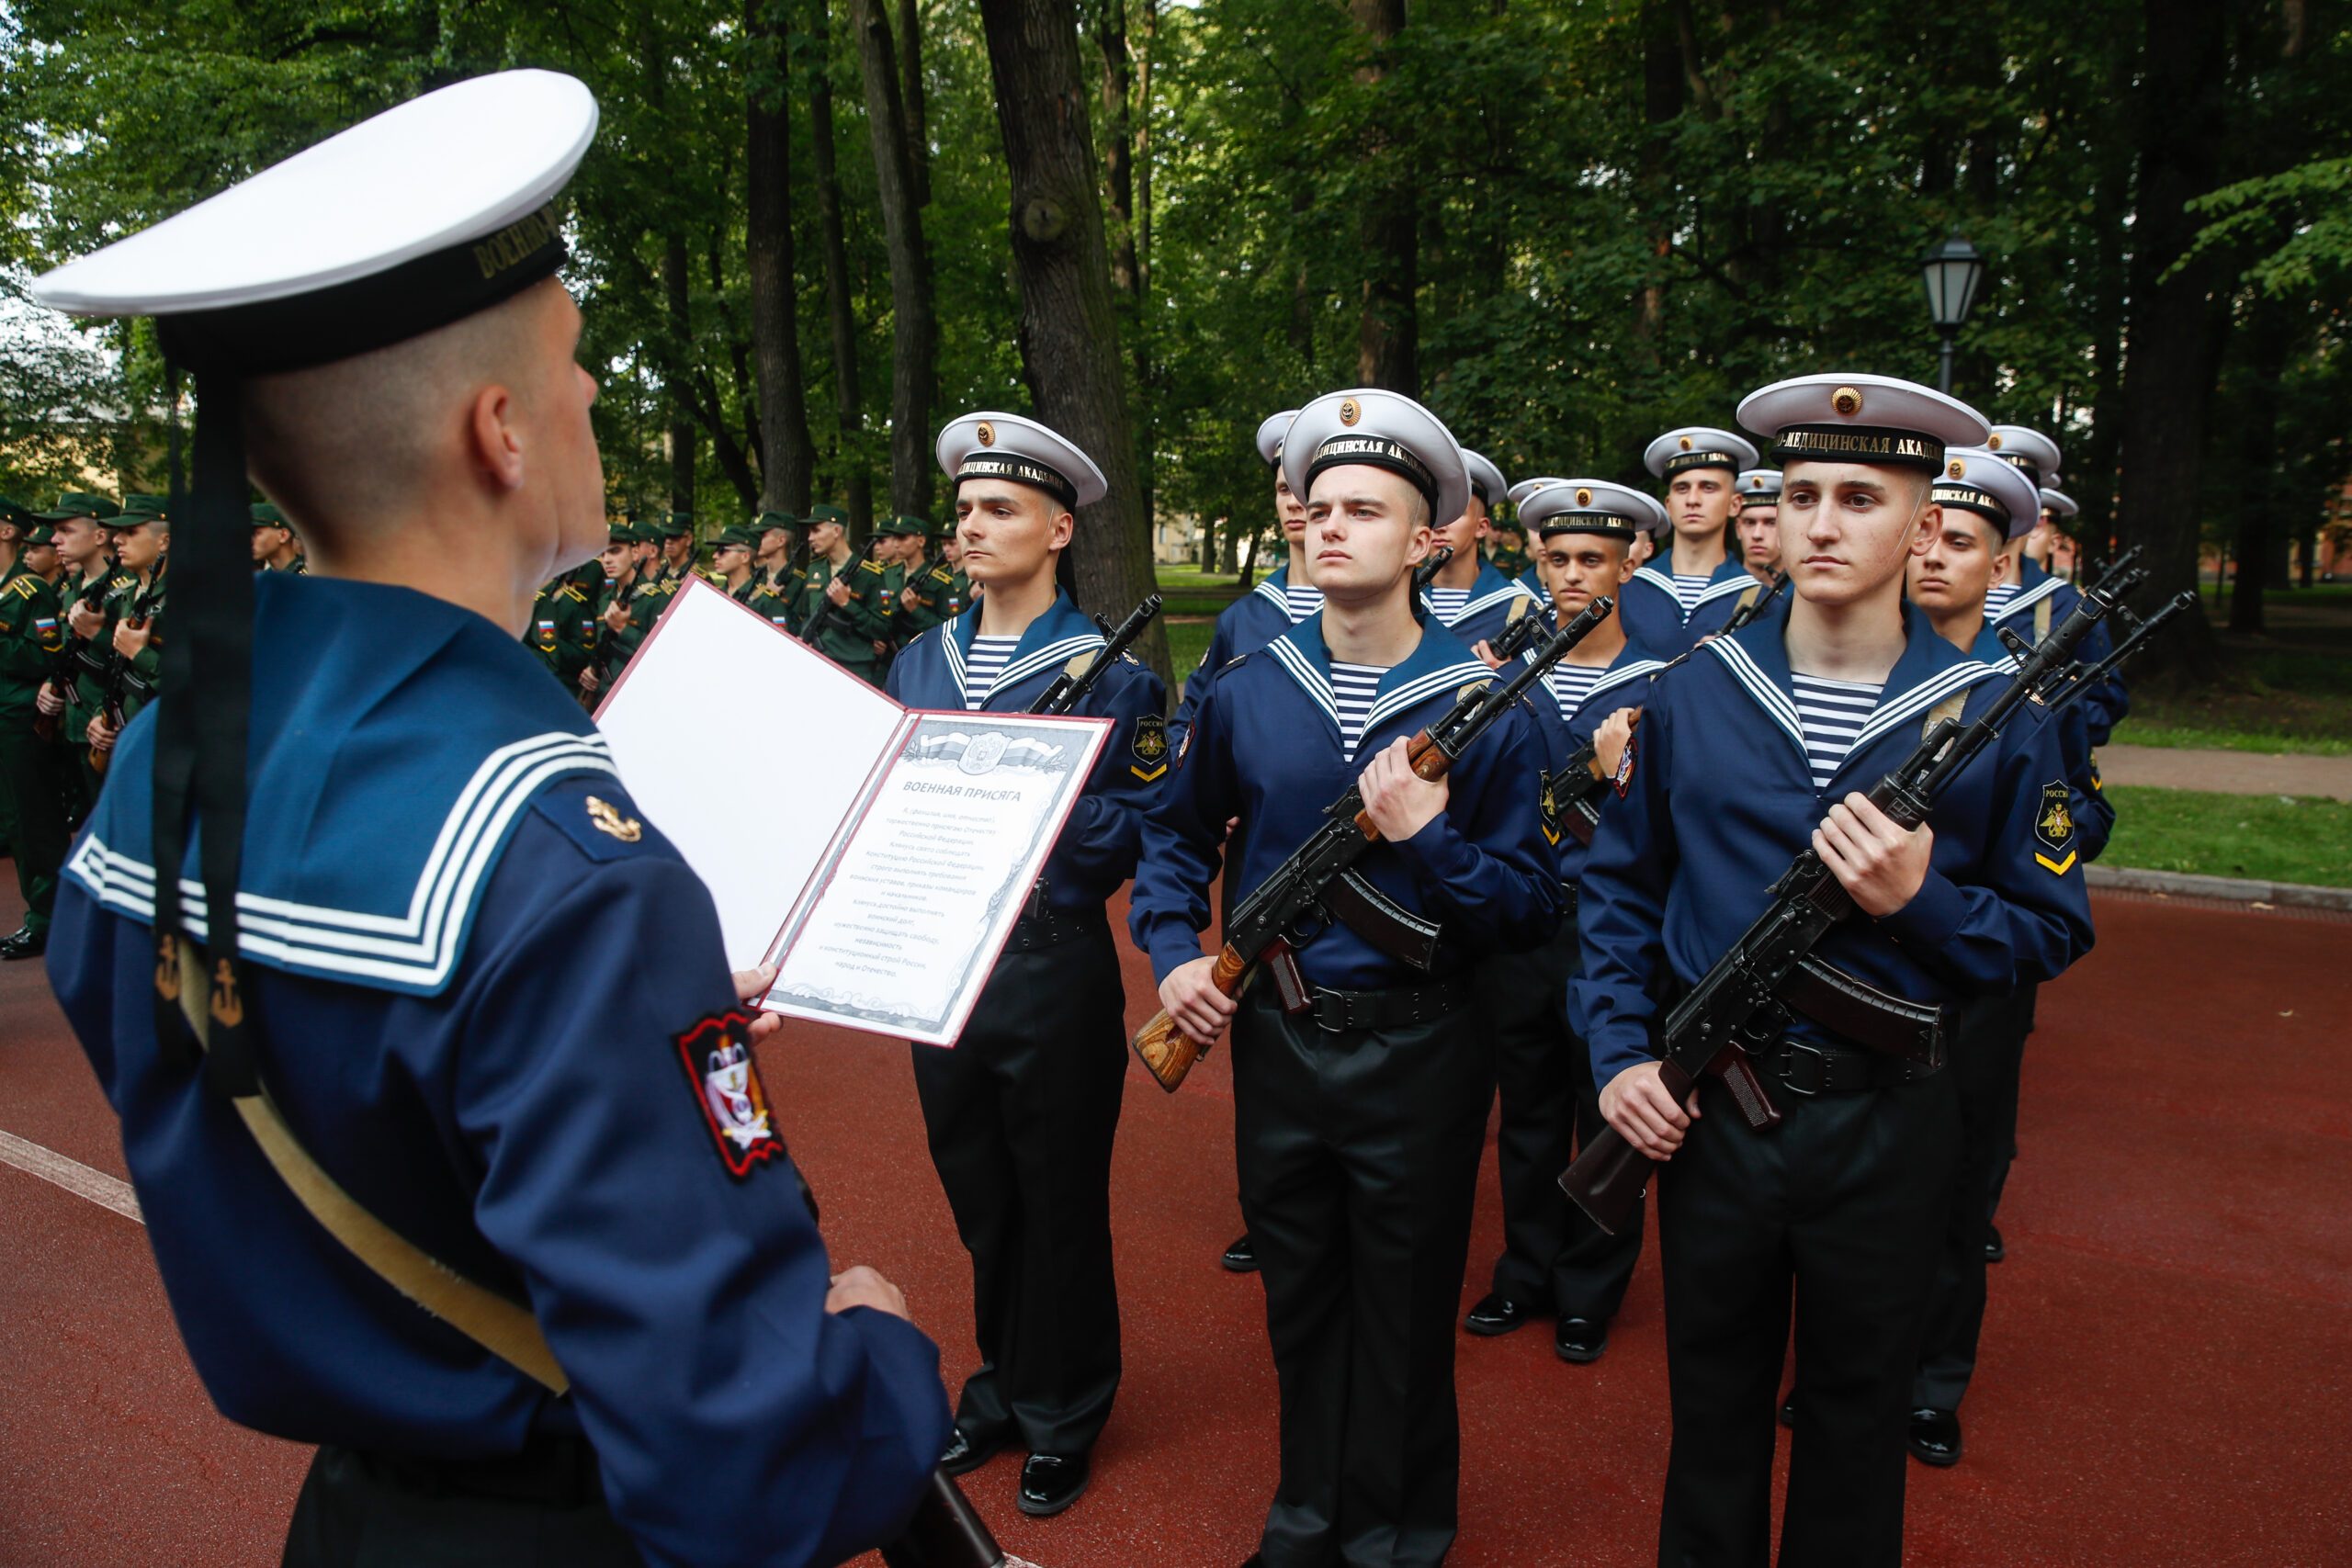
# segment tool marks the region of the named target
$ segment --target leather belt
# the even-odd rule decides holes
[[[1056,946],[1106,928],[1106,917],[1101,909],[1078,912],[1059,911],[1049,908],[1026,913],[1016,922],[1005,947],[1007,953],[1027,953]]]
[[[1797,1097],[1860,1092],[1898,1086],[1932,1077],[1939,1068],[1867,1050],[1853,1050],[1785,1039],[1754,1059],[1758,1073]]]
[[[371,1453],[364,1456],[416,1489],[431,1495],[497,1498],[561,1508],[577,1508],[603,1500],[597,1455],[583,1437],[535,1431],[515,1454],[467,1460],[435,1459]]]
[[[1403,1027],[1436,1021],[1466,1005],[1470,999],[1469,985],[1458,978],[1449,978],[1420,986],[1361,991],[1348,991],[1310,987],[1308,1007],[1318,1027],[1327,1032],[1364,1031]]]

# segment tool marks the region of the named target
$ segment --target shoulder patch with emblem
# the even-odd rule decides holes
[[[2075,846],[2075,827],[2071,812],[2071,794],[2064,780],[2053,780],[2042,785],[2033,825],[2034,838],[2041,847],[2034,852],[2034,861],[2053,874],[2063,875],[2075,865],[2078,854]]]
[[[1539,817],[1543,831],[1548,842],[1556,846],[1561,837],[1559,807],[1552,772],[1547,768],[1539,771]]]
[[[614,781],[597,780],[590,784],[586,793],[560,786],[538,794],[530,807],[592,862],[602,863],[658,851],[664,842],[654,828],[645,822]]]
[[[675,1038],[675,1047],[721,1162],[730,1176],[740,1181],[756,1168],[786,1152],[774,1128],[772,1114],[748,1044],[749,1021],[741,1012],[729,1011],[706,1018]]]
[[[1145,783],[1154,782],[1168,772],[1169,747],[1164,718],[1157,715],[1144,715],[1136,720],[1132,742],[1130,773]]]

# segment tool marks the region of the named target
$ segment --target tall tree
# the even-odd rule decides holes
[[[838,175],[832,104],[830,0],[811,0],[813,23],[804,76],[810,111],[837,406],[838,461],[853,532],[863,536],[872,520],[871,481],[865,451],[865,425],[854,296],[849,269],[841,185]]]
[[[752,313],[762,473],[761,509],[803,515],[810,503],[814,462],[797,335],[797,283],[792,227],[791,140],[784,53],[784,0],[746,0],[745,30],[752,44],[746,103],[746,257]]]
[[[1086,450],[1109,481],[1106,500],[1085,510],[1073,547],[1080,595],[1097,612],[1117,615],[1151,591],[1155,581],[1148,521],[1141,507],[1132,427],[1117,342],[1095,155],[1079,53],[1079,32],[1073,0],[981,0],[980,7],[1011,187],[1011,249],[1021,301],[1017,334],[1035,415]],[[1156,622],[1141,653],[1164,678],[1170,671],[1165,636]]]
[[[929,253],[924,234],[916,162],[921,147],[906,115],[889,24],[877,0],[850,0],[850,19],[858,51],[891,280],[893,334],[890,496],[896,513],[928,513],[933,491],[932,419],[937,389],[937,329]]]
[[[1393,110],[1402,102],[1397,95],[1384,91],[1389,73],[1389,52],[1407,25],[1406,0],[1347,0],[1350,16],[1367,39],[1367,56],[1357,74],[1371,90],[1363,134],[1366,161],[1377,171],[1358,223],[1365,273],[1359,321],[1358,376],[1363,384],[1419,396],[1418,294],[1419,282],[1418,186],[1395,151]]]

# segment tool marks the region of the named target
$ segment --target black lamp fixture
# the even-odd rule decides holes
[[[1951,391],[1954,342],[1977,299],[1985,269],[1982,255],[1956,231],[1926,254],[1920,265],[1931,318],[1941,337],[1938,389],[1947,393]]]

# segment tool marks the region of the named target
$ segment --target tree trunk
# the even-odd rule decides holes
[[[1110,207],[1106,230],[1114,289],[1131,309],[1139,297],[1139,271],[1135,237],[1135,207],[1132,174],[1131,116],[1133,69],[1125,17],[1125,0],[1095,0],[1096,19],[1092,31],[1102,62],[1102,153]]]
[[[1152,162],[1149,132],[1159,0],[1141,0],[1144,45],[1138,59],[1134,131],[1135,242],[1138,299],[1149,299]]]
[[[2233,633],[2260,636],[2265,630],[2265,589],[2285,585],[2287,531],[2275,526],[2280,487],[2278,481],[2278,398],[2267,394],[2280,384],[2290,354],[2291,329],[2286,308],[2275,300],[2257,297],[2251,304],[2249,317],[2237,334],[2246,355],[2245,383],[2255,392],[2238,412],[2241,418],[2237,481],[2233,487],[2238,513],[2233,550],[2240,563],[2238,590],[2231,604],[2227,626]]]
[[[781,46],[785,31],[781,0],[747,0],[745,26],[755,46],[747,100],[747,275],[752,310],[762,466],[761,509],[802,515],[810,503],[814,460],[797,339],[797,281],[791,219],[790,130]]]
[[[898,48],[900,76],[899,95],[910,163],[913,173],[913,202],[918,209],[930,205],[931,194],[928,166],[927,96],[922,77],[921,21],[919,0],[899,0]]]
[[[2139,185],[2120,450],[2120,520],[2126,538],[2145,547],[2152,599],[2195,585],[2200,541],[2198,507],[2201,459],[2214,372],[2211,299],[2219,264],[2208,254],[2173,270],[2195,238],[2199,220],[2183,205],[2214,187],[2222,137],[2226,9],[2203,0],[2143,0],[2146,48],[2139,124]],[[2200,675],[2212,668],[2216,654],[2209,628],[2192,616],[2184,634],[2152,646],[2141,665]]]
[[[1664,276],[1671,249],[1675,220],[1672,181],[1668,164],[1668,141],[1664,127],[1681,113],[1685,80],[1674,18],[1666,6],[1652,0],[1642,7],[1645,131],[1636,163],[1636,190],[1654,264],[1651,276],[1637,289],[1634,301],[1634,335],[1642,357],[1642,368],[1655,373],[1662,368],[1658,343],[1663,322]]]
[[[674,345],[670,374],[664,377],[673,413],[669,423],[670,506],[673,511],[693,511],[695,503],[696,455],[695,423],[690,385],[684,379],[691,355],[689,254],[684,234],[673,231],[664,238],[662,270],[667,329]]]
[[[1417,183],[1391,167],[1379,176],[1359,219],[1359,234],[1365,267],[1359,330],[1358,374],[1361,383],[1419,397]],[[1406,0],[1347,0],[1351,17],[1370,40],[1370,56],[1358,79],[1374,85],[1373,118],[1363,136],[1363,160],[1375,167],[1388,160],[1391,139],[1385,128],[1394,108],[1400,115],[1406,107],[1385,90],[1387,50],[1407,25]]]
[[[1079,36],[1073,0],[981,0],[981,12],[1011,186],[1012,268],[1022,302],[1017,334],[1036,416],[1088,452],[1108,480],[1106,500],[1082,510],[1073,550],[1079,589],[1089,608],[1116,618],[1154,588],[1149,524],[1141,508],[1132,431],[1119,356],[1096,166],[1078,48]],[[1164,632],[1157,621],[1137,652],[1166,679],[1170,663]]]
[[[2122,421],[2122,358],[2126,308],[2126,220],[2132,175],[2130,152],[2120,137],[2104,138],[2091,190],[2093,371],[2091,433],[2080,457],[2065,465],[2066,486],[2082,509],[2077,524],[2078,570],[2101,569],[2113,557],[2116,533],[2116,472]],[[2133,51],[2119,48],[2112,51],[2109,89],[2116,104],[2130,102]]]
[[[864,414],[857,339],[846,251],[841,188],[837,172],[831,98],[829,0],[814,0],[813,63],[808,80],[837,400],[838,461],[853,536],[862,540],[872,524],[872,495],[864,446]]]
[[[931,268],[912,164],[914,141],[907,125],[888,21],[876,0],[850,0],[850,17],[858,50],[890,272],[893,315],[893,352],[890,500],[893,512],[928,515],[932,509],[933,458],[931,447],[933,404],[937,394],[937,330]]]

